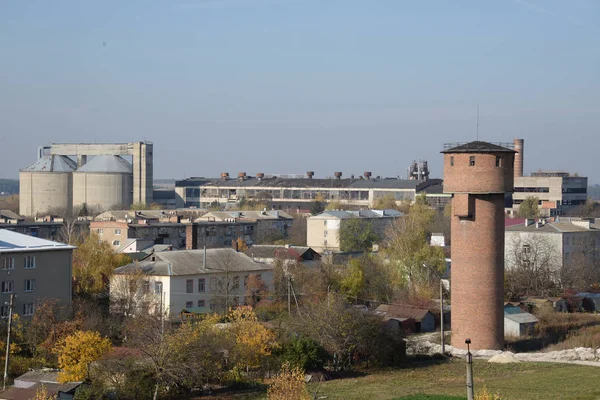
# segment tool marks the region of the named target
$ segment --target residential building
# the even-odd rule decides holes
[[[4,317],[8,315],[8,304],[11,294],[16,294],[14,301],[14,311],[23,317],[31,317],[34,313],[37,299],[52,298],[56,299],[65,304],[70,304],[72,297],[72,252],[75,247],[10,231],[5,229],[0,229],[0,316]]]
[[[532,220],[527,220],[522,224],[505,227],[505,268],[537,262],[541,258],[534,255],[545,252],[544,262],[549,263],[557,274],[563,266],[573,262],[598,260],[600,245],[600,225],[596,219],[590,218],[571,218],[561,217],[550,223],[543,219],[536,222]]]
[[[416,308],[408,306],[386,304],[382,304],[374,310],[375,314],[383,317],[386,322],[389,318],[394,318],[403,323],[405,319],[412,319],[412,323],[414,323],[414,332],[431,332],[435,331],[435,316],[429,310]]]
[[[377,199],[389,195],[393,196],[399,205],[403,201],[414,201],[418,193],[429,193],[433,203],[449,201],[450,196],[441,193],[441,179],[431,179],[425,180],[372,177],[370,172],[365,172],[364,176],[343,178],[341,172],[334,173],[334,177],[323,179],[316,179],[310,170],[306,175],[281,175],[277,176],[258,173],[253,177],[240,172],[237,179],[230,179],[227,172],[221,173],[221,179],[201,178],[193,178],[177,181],[175,187],[177,207],[185,207],[206,208],[213,204],[231,205],[239,203],[242,199],[268,201],[277,208],[294,213],[301,203],[309,204],[317,199],[325,202],[338,201],[350,206],[372,207]],[[294,208],[287,208],[288,204],[293,204]]]
[[[206,250],[186,250],[155,253],[140,261],[117,268],[111,280],[111,301],[114,308],[124,304],[129,306],[124,312],[131,314],[141,311],[155,313],[161,310],[175,320],[183,310],[193,308],[199,312],[223,312],[229,307],[245,304],[253,280],[249,278],[254,275],[254,284],[259,281],[264,288],[271,291],[273,284],[273,267],[267,264],[256,262],[243,253],[230,249],[208,249]]]
[[[284,238],[287,234],[287,230],[291,225],[294,219],[291,215],[283,211],[278,210],[262,211],[222,211],[208,212],[194,221],[200,223],[220,222],[235,223],[251,222],[256,223],[256,231],[247,233],[252,236],[250,244],[258,242],[268,242],[270,238]]]
[[[85,218],[81,217],[74,221],[65,220],[61,218],[51,216],[37,217],[31,219],[27,219],[8,210],[0,210],[0,229],[5,229],[26,235],[37,237],[54,241],[63,241],[69,234],[80,235],[89,232],[89,221]]]
[[[338,234],[346,222],[354,218],[358,218],[371,223],[374,232],[381,237],[385,234],[385,230],[390,227],[394,220],[403,216],[403,213],[392,209],[386,210],[370,210],[348,211],[326,211],[322,213],[308,218],[307,223],[307,246],[312,248],[319,252],[326,251],[336,252],[341,251],[340,235]]]

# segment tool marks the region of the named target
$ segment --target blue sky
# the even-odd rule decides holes
[[[346,176],[372,170],[374,175],[403,176],[412,159],[428,159],[434,176],[442,176],[440,149],[443,143],[476,139],[476,109],[480,105],[480,140],[511,141],[515,137],[525,137],[525,170],[562,169],[590,176],[590,183],[600,183],[595,156],[600,145],[600,2],[592,0],[555,1],[551,0],[430,1],[378,0],[275,0],[65,1],[5,0],[0,3],[0,140],[7,149],[0,158],[0,177],[16,177],[19,169],[35,162],[37,146],[54,142],[119,142],[149,140],[155,143],[155,177],[216,176],[221,172],[301,173],[313,169],[321,177],[339,170]]]

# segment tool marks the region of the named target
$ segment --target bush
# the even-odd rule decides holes
[[[484,388],[475,394],[474,400],[501,400],[500,394],[496,393],[496,394],[489,392],[485,386],[484,387]]]
[[[303,371],[298,368],[290,368],[289,364],[284,364],[282,367],[282,371],[276,376],[268,390],[268,400],[310,400],[311,398],[307,389]]]
[[[288,363],[293,368],[299,368],[303,370],[313,370],[322,368],[329,357],[328,353],[316,342],[310,339],[299,337],[301,338],[296,338],[282,346],[282,359],[284,363]]]

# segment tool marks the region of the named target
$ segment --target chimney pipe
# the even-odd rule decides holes
[[[366,171],[364,172],[364,176],[366,179],[370,179],[372,175],[372,173],[368,171]]]
[[[524,163],[524,139],[514,139],[514,149],[517,153],[515,154],[514,171],[514,178],[523,177],[523,173],[524,169],[523,167]]]
[[[260,173],[260,172],[256,174],[256,177],[260,180],[262,180],[264,177],[264,173]]]
[[[241,180],[246,180],[246,176],[247,176],[246,172],[239,172],[238,175],[238,179]]]
[[[225,172],[222,172],[221,175],[221,180],[229,180],[229,173]]]
[[[306,176],[307,174],[308,179],[313,179],[314,173],[314,171],[307,171]]]
[[[334,175],[338,180],[341,179],[342,175],[342,172],[335,172]]]

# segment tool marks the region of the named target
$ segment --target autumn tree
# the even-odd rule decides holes
[[[539,204],[539,200],[537,197],[529,196],[519,205],[518,212],[518,216],[522,218],[531,219],[540,217]]]
[[[79,295],[90,296],[107,294],[107,286],[114,269],[119,266],[129,263],[131,260],[127,255],[114,255],[110,244],[101,240],[99,236],[93,231],[73,252],[73,272],[74,292]]]
[[[237,365],[249,367],[258,366],[262,357],[270,356],[273,347],[276,345],[275,340],[275,334],[259,322],[251,306],[242,306],[235,309],[231,309],[228,316],[231,326],[232,332],[234,332],[236,344],[233,351],[232,358]]]
[[[373,209],[380,209],[378,210],[387,209],[396,209],[397,205],[395,197],[393,194],[386,194],[386,195],[379,197],[376,198],[373,203]]]
[[[303,370],[297,367],[291,367],[286,363],[282,365],[280,373],[274,378],[267,392],[267,398],[270,400],[311,400],[311,397],[308,392]]]
[[[434,283],[437,284],[446,267],[445,256],[442,248],[430,245],[427,238],[430,228],[435,216],[435,211],[430,208],[422,198],[416,202],[405,216],[395,220],[386,232],[386,239],[380,249],[385,260],[396,267],[400,278],[409,289],[414,291],[428,287]]]
[[[380,257],[366,254],[358,258],[354,258],[350,259],[346,267],[341,271],[338,283],[335,285],[340,291],[351,299],[359,299],[373,300],[385,302],[392,302],[397,286],[398,279],[396,269],[389,263],[383,262]]]
[[[248,250],[248,246],[244,240],[240,237],[239,236],[236,240],[232,240],[232,247],[236,249],[236,250],[240,252],[244,252]]]
[[[315,199],[316,200],[311,203],[311,207],[310,209],[311,215],[317,215],[325,211],[325,207],[323,201],[322,201]]]
[[[77,331],[66,337],[63,342],[59,344],[55,350],[58,357],[58,363],[61,370],[58,377],[60,383],[81,381],[87,378],[89,364],[99,359],[110,351],[112,347],[111,342],[107,339],[102,337],[98,332],[88,331]]]
[[[349,219],[342,220],[339,231],[339,237],[340,249],[347,252],[354,251],[370,251],[372,248],[374,243],[378,242],[380,239],[373,228],[371,221],[361,218],[353,217]]]

